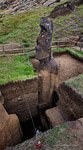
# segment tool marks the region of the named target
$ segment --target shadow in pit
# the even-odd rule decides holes
[[[39,130],[41,132],[43,132],[49,129],[47,128],[45,128],[42,123],[41,119],[39,115],[37,115],[37,116],[33,118],[34,123],[35,127],[35,128],[34,130],[34,127],[31,119],[27,121],[19,123],[21,124],[21,128],[23,133],[23,137],[22,141],[23,141],[33,138],[35,135],[35,131],[36,129],[36,131]]]
[[[52,107],[56,107],[58,103],[59,99],[59,97],[56,91],[53,91],[52,98]]]

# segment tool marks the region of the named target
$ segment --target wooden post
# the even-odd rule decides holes
[[[5,51],[4,44],[2,45],[3,51],[4,56],[5,55]]]
[[[23,53],[25,53],[25,51],[24,44],[22,44]]]
[[[80,52],[81,50],[81,41],[80,43]]]

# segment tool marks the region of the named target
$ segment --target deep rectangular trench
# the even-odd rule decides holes
[[[77,60],[69,55],[67,54],[62,54],[61,56],[60,54],[60,58],[58,55],[55,59],[56,62],[57,60],[57,64],[59,62],[61,62],[61,66],[59,67],[61,67],[60,71],[61,76],[60,74],[61,78],[61,82],[70,78],[76,75],[76,76],[83,72],[83,66],[82,61]],[[40,114],[39,112],[36,116],[36,117],[33,118],[36,128],[36,129],[40,129],[40,131],[45,132],[43,131],[49,130],[50,126],[51,127],[45,115],[45,110],[48,109],[48,108],[47,108],[43,110],[42,109]],[[32,138],[35,134],[34,135],[34,130],[32,125],[32,121],[31,120],[21,123],[21,126],[24,134],[23,139],[23,141],[27,139],[28,139]],[[58,93],[55,91],[53,91],[51,102],[51,107],[48,107],[50,108],[55,107],[57,106],[59,99]],[[47,127],[44,126],[41,119],[41,114],[42,112],[42,116],[45,118],[42,120],[45,120],[47,125]],[[28,129],[30,130],[28,131],[32,131],[28,134],[27,135],[26,132],[27,130],[27,134],[28,132],[27,128]],[[69,67],[68,69],[68,66],[65,61],[67,60],[68,61]],[[72,119],[71,117],[71,120],[75,120],[74,116]],[[70,68],[72,65],[72,69],[71,71]],[[36,65],[38,64],[33,64],[33,66]],[[70,70],[70,74],[69,71],[69,69]],[[62,71],[63,69],[63,72],[61,72]],[[63,62],[64,60],[64,64]],[[69,63],[70,61],[70,65]]]
[[[61,56],[60,54],[60,58],[58,55],[55,59],[57,62],[61,62],[60,71],[61,75],[60,73],[61,82],[70,78],[83,72],[83,66],[82,62],[79,61],[73,58],[70,57],[72,56],[64,55]],[[34,136],[35,136],[34,130],[32,125],[32,121],[30,119],[27,121],[20,121],[21,126],[23,133],[23,137],[22,141],[24,141],[33,137]],[[47,126],[46,128],[44,127],[42,122],[41,120],[40,113],[37,111],[35,116],[37,117],[33,117],[34,122],[36,127],[36,129],[41,129],[39,130],[43,132],[49,129],[50,127],[50,126],[47,121],[48,120],[46,120]],[[44,120],[47,119],[45,117],[45,112],[44,114],[45,110],[47,109],[48,109],[52,107],[56,107],[59,99],[57,92],[54,91],[52,97],[51,105],[52,106],[48,108],[44,108],[46,109],[44,110],[42,111],[44,118]],[[9,83],[5,88],[5,85],[1,87],[3,96],[5,96],[5,98],[7,101],[6,101],[7,103],[8,104],[8,100],[6,96],[8,96],[5,90],[8,89],[8,85],[10,88],[9,89],[11,92],[11,87],[9,85]],[[10,106],[10,109],[9,111],[8,109],[9,109],[8,106],[9,105],[6,106],[6,104],[5,102],[5,106],[6,108],[7,107],[8,114],[9,112],[9,114],[14,113],[15,106],[12,107],[14,108],[12,112],[12,110],[11,105]],[[69,63],[70,61],[70,64],[66,64],[65,62],[67,62],[65,61],[64,62],[63,64],[63,59],[64,60],[68,60]],[[32,86],[33,82],[34,81],[28,81],[30,82],[29,85],[30,86]],[[25,83],[21,83],[24,85],[24,86],[25,91],[28,87],[26,86],[25,88]],[[30,88],[30,91],[29,90],[27,94],[31,94],[29,93],[31,91],[32,92],[32,88]],[[34,93],[33,91],[34,94],[38,88],[34,89],[33,88]],[[12,94],[9,94],[10,98],[10,100],[11,100],[11,95]],[[17,96],[19,93],[20,96],[21,91],[20,93],[17,92]],[[21,100],[19,98],[17,102]],[[11,101],[10,101],[10,104],[11,104],[13,102]],[[35,82],[36,82],[37,85],[37,78]],[[73,66],[72,68],[69,66]],[[18,85],[19,84],[15,85],[18,86]],[[13,87],[13,82],[12,85]],[[35,83],[34,86],[35,88]],[[65,64],[65,66],[63,65]],[[24,82],[26,82],[25,80]],[[13,98],[12,100],[14,100]],[[13,95],[14,97],[14,94]],[[17,106],[17,103],[16,104]],[[26,109],[27,111],[27,108]]]
[[[37,131],[38,129],[40,132],[44,132],[50,129],[51,128],[52,128],[48,121],[47,116],[46,118],[45,112],[46,110],[52,108],[52,107],[56,107],[59,99],[59,97],[56,91],[53,91],[52,100],[50,107],[49,106],[46,108],[44,108],[41,110],[38,109],[38,114],[34,117],[33,118],[23,122],[20,122],[21,127],[23,134],[23,136],[22,141],[23,141],[33,138],[35,135],[35,130]],[[34,121],[34,125],[33,127],[33,123]],[[35,129],[34,128],[35,125]]]
[[[22,142],[23,141],[30,139],[34,137],[36,133],[35,132],[32,121],[30,118],[28,121],[22,122],[20,123],[23,134]],[[37,114],[37,116],[33,118],[34,123],[36,131],[39,130],[41,132],[47,131],[50,127],[49,125],[48,128],[45,128],[42,123],[40,118]]]

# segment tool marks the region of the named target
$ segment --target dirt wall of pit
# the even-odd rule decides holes
[[[83,61],[79,59],[79,60],[70,55],[65,53],[66,54],[62,54],[58,56],[55,56],[55,60],[59,67],[59,74],[58,72],[59,80],[59,84],[63,82],[64,81],[66,81],[71,78],[77,76],[82,73],[83,73]]]
[[[83,117],[83,95],[82,95],[77,91],[73,89],[73,88],[69,86],[64,82],[65,83],[62,83],[59,87],[59,104],[58,104],[60,108],[64,113],[64,115],[65,113],[68,119],[69,117],[69,120],[77,119]]]
[[[31,79],[23,81],[11,82],[7,84],[4,85],[0,85],[0,89],[2,94],[4,98],[4,106],[8,113],[11,114],[16,114],[20,120],[20,121],[24,121],[30,119],[30,117],[29,110],[30,109],[33,116],[37,115],[38,111],[37,113],[38,107],[38,78],[34,78],[32,79]],[[29,105],[29,109],[28,108]]]

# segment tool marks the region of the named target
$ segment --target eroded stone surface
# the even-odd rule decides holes
[[[52,42],[53,26],[53,22],[47,17],[42,17],[40,20],[40,26],[41,30],[39,35],[37,39],[37,44],[35,49],[36,51],[36,59],[38,59],[40,63],[39,64],[39,70],[48,70],[49,73],[53,73],[57,74],[58,72],[58,66],[53,58],[52,52],[51,50]]]
[[[39,73],[39,87],[38,85],[39,88],[38,89],[39,93],[38,91],[39,95],[38,93],[39,105],[40,108],[45,108],[45,106],[47,106],[51,105],[52,101],[52,97],[53,91],[57,88],[58,82],[58,75],[56,74],[50,73],[46,70],[41,70]]]

